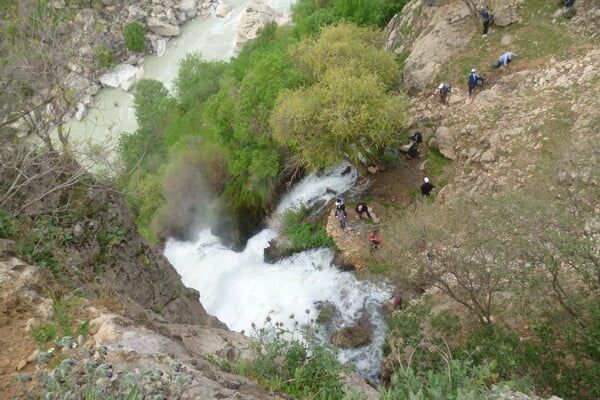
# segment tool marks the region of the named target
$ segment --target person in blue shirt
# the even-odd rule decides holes
[[[480,76],[477,73],[476,69],[472,69],[468,77],[468,88],[469,96],[471,96],[473,91],[477,86],[482,85],[483,85],[484,79]]]
[[[503,53],[498,59],[497,63],[494,66],[494,68],[499,68],[500,66],[504,66],[508,65],[517,54],[509,51]]]

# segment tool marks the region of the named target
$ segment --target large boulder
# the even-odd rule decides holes
[[[143,73],[143,68],[138,68],[129,64],[120,64],[111,71],[100,76],[99,81],[105,86],[117,88],[119,87],[124,90],[127,91],[131,90],[135,84],[141,77]]]
[[[344,328],[334,332],[331,336],[330,342],[334,345],[341,348],[353,348],[368,344],[372,341],[373,330],[365,314],[363,315],[356,325]]]
[[[179,27],[154,17],[150,17],[147,22],[147,26],[149,30],[158,35],[163,36],[178,36],[181,32]]]
[[[511,23],[516,22],[518,18],[517,13],[517,4],[523,1],[521,0],[496,0],[491,3],[491,10],[493,17],[494,24],[498,26],[504,27],[510,25]]]
[[[185,13],[187,17],[192,17],[196,15],[197,13],[197,7],[196,0],[181,0],[179,3],[179,11]]]
[[[253,0],[247,7],[242,14],[239,21],[236,38],[236,50],[239,50],[244,43],[257,37],[259,29],[261,28],[269,22],[274,21],[279,25],[283,25],[290,22],[289,17],[286,16],[278,12],[268,5],[262,0]]]
[[[402,12],[391,20],[385,30],[385,48],[397,54],[408,53],[404,70],[404,78],[407,88],[412,91],[421,91],[430,87],[445,62],[455,54],[456,50],[468,43],[473,35],[473,22],[471,9],[465,2],[453,1],[438,7],[423,7],[422,1],[413,0],[405,6]]]
[[[232,11],[232,7],[229,4],[221,2],[217,5],[215,12],[215,16],[223,18],[224,17],[230,12]]]
[[[453,133],[448,127],[440,126],[435,133],[435,142],[437,147],[444,157],[449,158],[447,159],[455,160],[456,156],[454,148],[455,146],[455,137]]]

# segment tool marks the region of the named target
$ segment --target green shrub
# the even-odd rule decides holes
[[[322,400],[333,400],[344,399],[344,395],[340,375],[344,368],[337,360],[335,351],[323,345],[309,346],[296,340],[288,341],[283,337],[291,332],[279,329],[273,340],[266,339],[265,329],[261,330],[260,343],[254,347],[256,353],[253,360],[240,363],[233,367],[236,372],[253,378],[272,389],[286,393],[296,398]]]
[[[409,366],[396,372],[392,377],[390,387],[382,396],[382,400],[403,400],[408,399],[431,400],[445,399],[450,400],[476,400],[491,399],[486,382],[494,377],[494,364],[476,365],[468,361],[450,359],[444,368],[430,370],[426,373],[419,373]]]
[[[116,64],[116,59],[113,53],[108,49],[103,47],[97,49],[95,53],[95,58],[97,63],[99,67],[104,68],[110,68]]]
[[[128,50],[139,52],[144,50],[145,46],[145,27],[141,24],[137,22],[133,21],[125,24],[123,30],[123,34],[126,46]]]
[[[42,345],[56,338],[58,331],[58,326],[54,323],[51,322],[35,327],[31,330],[31,335],[36,344]]]
[[[0,208],[0,238],[8,238],[13,236],[17,231],[13,220],[7,212]]]
[[[313,248],[324,247],[335,248],[335,242],[327,234],[324,228],[319,226],[314,223],[305,221],[310,214],[310,210],[305,207],[299,209],[286,211],[283,216],[282,234],[290,240],[290,252],[302,251]]]

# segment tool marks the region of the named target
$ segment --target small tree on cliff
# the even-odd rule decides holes
[[[307,167],[315,169],[334,165],[346,159],[356,162],[360,159],[375,158],[379,150],[391,142],[395,133],[406,124],[406,101],[403,95],[387,92],[397,79],[399,72],[392,56],[378,49],[379,37],[374,31],[349,25],[324,28],[320,38],[314,40],[308,39],[299,43],[291,52],[292,57],[313,85],[307,88],[283,91],[279,95],[270,118],[270,122],[275,140],[296,152]]]

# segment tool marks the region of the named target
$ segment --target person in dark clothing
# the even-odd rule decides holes
[[[563,3],[565,8],[564,15],[566,18],[570,18],[574,16],[575,14],[575,8],[573,7],[574,5],[575,0],[562,0],[562,4]]]
[[[431,183],[428,177],[425,177],[422,184],[420,188],[421,190],[421,194],[424,196],[429,196],[432,190],[435,186]]]
[[[449,95],[451,92],[451,87],[449,84],[445,83],[441,83],[438,88],[439,95],[441,104],[447,104],[447,100]]]
[[[417,144],[419,144],[423,142],[422,136],[421,132],[417,131],[412,135],[408,137]]]
[[[481,17],[483,25],[483,37],[487,36],[489,27],[490,19],[490,15],[489,11],[487,7],[482,7],[479,13]]]
[[[372,219],[372,217],[370,213],[369,212],[368,205],[365,203],[359,203],[355,208],[355,210],[360,218],[364,217],[365,215],[368,219]]]
[[[335,216],[340,222],[340,228],[344,230],[346,226],[346,222],[347,214],[345,210],[345,204],[343,200],[339,198],[338,198],[335,203],[336,210],[335,211]]]
[[[480,76],[478,75],[476,70],[472,69],[468,77],[468,88],[469,96],[471,96],[474,89],[478,86],[479,86],[483,85],[484,79]]]

